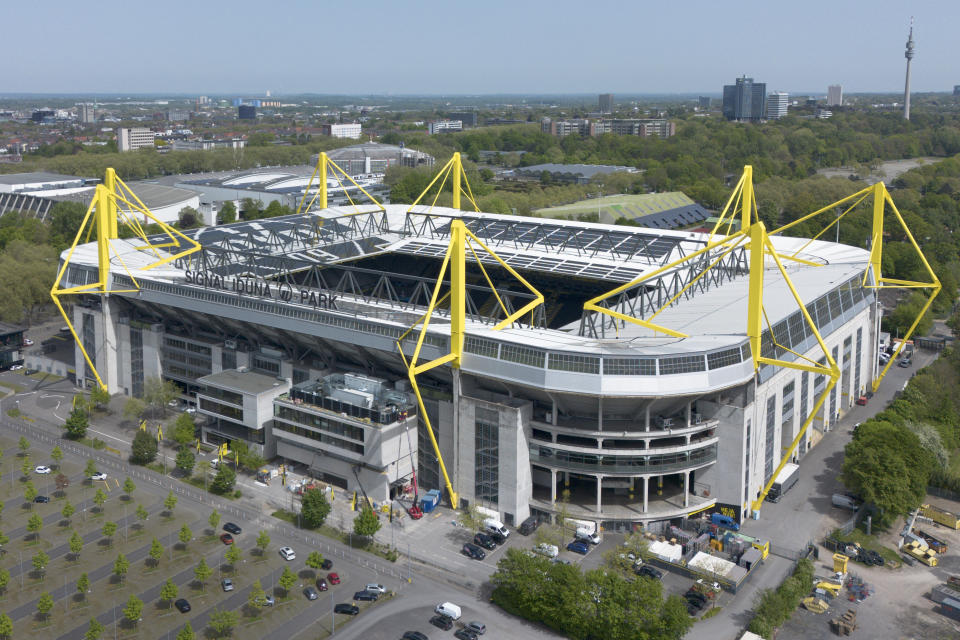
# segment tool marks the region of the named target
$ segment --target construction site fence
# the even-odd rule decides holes
[[[928,494],[941,498],[948,499],[954,501],[960,502],[960,494],[951,490],[943,488],[928,486],[926,490]]]
[[[684,564],[675,563],[658,558],[660,557],[651,556],[644,561],[652,565],[679,575],[689,578],[693,580],[702,579],[719,583],[722,589],[731,593],[736,594],[740,588],[748,582],[752,576],[763,563],[763,560],[752,565],[751,570],[746,573],[739,581],[735,581],[700,570],[694,569]]]
[[[860,506],[860,507],[849,520],[836,529],[843,535],[848,535],[853,532],[860,520],[869,512],[871,512],[871,506],[865,503]]]

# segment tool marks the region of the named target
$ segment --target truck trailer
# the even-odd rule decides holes
[[[799,464],[787,463],[780,471],[770,489],[766,497],[767,501],[775,503],[779,501],[784,494],[797,482],[798,476]]]

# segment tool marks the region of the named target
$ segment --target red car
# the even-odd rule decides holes
[[[220,536],[221,542],[226,545],[230,545],[234,543],[233,537],[229,533],[225,533]]]
[[[340,579],[338,573],[328,573],[327,579],[330,585],[336,585],[340,584]]]

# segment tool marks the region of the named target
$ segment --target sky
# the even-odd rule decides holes
[[[824,94],[828,84],[842,84],[845,93],[903,91],[905,67],[904,51],[911,15],[915,16],[916,55],[912,68],[912,91],[950,91],[960,80],[959,0],[804,0],[800,2],[763,1],[533,0],[366,0],[359,2],[319,0],[167,0],[163,2],[47,0],[43,3],[9,2],[0,10],[5,34],[0,66],[0,93],[180,93],[206,95],[321,94],[428,94],[432,95],[617,93],[624,94],[717,93],[744,73],[766,84],[769,91]]]

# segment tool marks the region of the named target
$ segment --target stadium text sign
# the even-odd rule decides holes
[[[198,271],[186,270],[185,279],[188,284],[195,284],[207,288],[233,292],[242,297],[252,297],[263,298],[285,302],[298,302],[302,304],[308,304],[315,308],[336,310],[336,295],[305,289],[294,290],[288,283],[272,283],[262,280],[250,278],[241,278],[227,279],[221,275]]]

